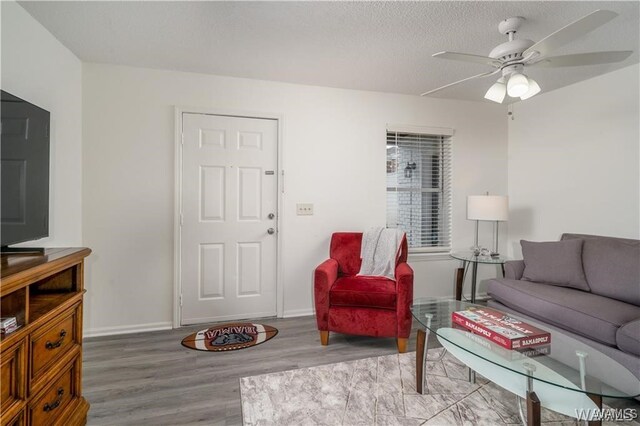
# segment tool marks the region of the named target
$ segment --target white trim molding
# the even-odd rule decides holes
[[[441,252],[430,253],[428,252],[411,252],[411,249],[408,254],[408,263],[418,262],[433,261],[457,261],[456,259],[452,258],[448,252],[445,253]]]
[[[288,310],[283,313],[282,318],[290,318],[308,316],[314,316],[315,314],[315,309],[311,308],[312,309],[302,309]]]
[[[158,322],[156,323],[140,324],[123,326],[103,327],[89,329],[85,329],[83,333],[83,338],[116,335],[120,335],[144,332],[167,330],[172,330],[172,322]]]
[[[455,130],[451,128],[410,125],[394,124],[387,124],[387,132],[409,133],[413,133],[433,135],[452,136],[455,134]]]

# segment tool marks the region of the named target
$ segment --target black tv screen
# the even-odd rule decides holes
[[[1,104],[0,109],[1,120],[0,133],[0,188],[1,194],[0,217],[0,245],[3,247],[21,242],[29,241],[49,236],[49,201],[50,113],[43,109],[4,91],[0,91]]]

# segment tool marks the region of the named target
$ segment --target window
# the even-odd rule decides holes
[[[409,246],[415,252],[434,252],[450,250],[451,244],[451,137],[454,132],[440,129],[436,132],[431,131],[427,133],[387,130],[386,148],[387,156],[386,172],[387,180],[387,227],[401,229],[406,232]]]

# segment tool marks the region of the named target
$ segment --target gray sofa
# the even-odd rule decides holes
[[[543,322],[551,328],[559,329],[597,349],[614,359],[631,371],[636,377],[640,378],[640,241],[636,240],[576,234],[564,234],[561,240],[582,239],[582,264],[589,291],[523,280],[525,261],[510,261],[505,264],[505,278],[491,279],[488,284],[489,306]]]

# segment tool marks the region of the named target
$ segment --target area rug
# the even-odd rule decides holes
[[[498,425],[521,424],[515,396],[481,377],[473,385],[469,382],[466,367],[449,354],[445,354],[442,360],[434,360],[441,355],[442,349],[429,350],[427,380],[428,394],[417,394],[415,387],[415,352],[378,357],[242,378],[240,384],[243,424],[248,425],[472,425]],[[560,426],[577,424],[576,420],[542,408],[542,423]]]
[[[182,345],[191,349],[206,351],[230,351],[248,348],[265,342],[276,336],[279,331],[275,328],[264,324],[246,323],[226,323],[198,331],[189,335],[182,340]]]

